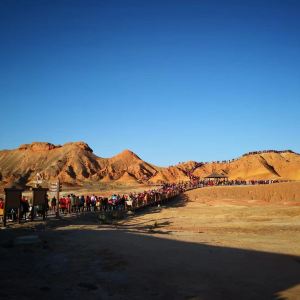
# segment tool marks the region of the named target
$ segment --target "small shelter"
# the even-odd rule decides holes
[[[209,175],[204,177],[206,180],[211,181],[217,182],[224,181],[228,181],[228,176],[223,174],[220,174],[216,172],[213,172]]]
[[[7,214],[8,212],[12,214],[13,218],[17,218],[19,223],[20,223],[21,219],[21,205],[22,195],[23,189],[17,188],[14,184],[12,187],[4,189],[5,193],[5,197],[4,206],[2,211],[3,217],[2,216],[3,221],[3,225],[5,228],[6,224]],[[10,212],[14,211],[13,212],[13,213]]]

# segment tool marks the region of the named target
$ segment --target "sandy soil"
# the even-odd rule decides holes
[[[63,220],[50,220],[46,223],[38,222],[25,224],[0,231],[0,255],[2,276],[0,282],[0,298],[11,299],[52,299],[56,297],[63,299],[233,299],[300,299],[300,210],[298,192],[300,184],[273,185],[273,193],[266,199],[257,199],[252,195],[261,193],[254,187],[218,187],[191,191],[174,200],[164,207],[154,207],[134,214],[112,225],[100,225],[95,215],[74,216]],[[16,237],[25,235],[37,235],[41,242],[30,245],[18,245],[14,242]],[[295,197],[286,196],[280,201],[274,195],[285,193],[287,187]],[[249,191],[253,191],[249,198],[240,196]],[[265,194],[269,187],[262,187]]]

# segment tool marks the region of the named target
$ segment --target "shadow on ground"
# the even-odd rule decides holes
[[[300,284],[300,257],[278,254],[185,242],[167,239],[162,235],[150,235],[141,230],[139,234],[124,226],[118,229],[113,226],[101,229],[90,224],[95,224],[94,220],[87,222],[88,219],[81,218],[78,224],[86,226],[79,229],[71,228],[78,223],[73,220],[61,221],[52,227],[37,227],[33,230],[9,229],[0,231],[0,263],[1,267],[0,298],[5,299],[177,299],[282,299],[281,292]],[[15,237],[24,234],[36,234],[40,239],[39,243],[31,245],[14,245]],[[297,299],[293,293],[291,299]]]

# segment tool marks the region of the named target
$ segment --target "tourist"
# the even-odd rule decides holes
[[[86,200],[85,205],[86,203],[86,209],[87,211],[91,211],[91,207],[90,209],[91,205],[91,198],[88,196],[86,196]]]
[[[91,198],[90,197],[92,211],[95,211],[96,203],[97,199],[95,195],[92,195]]]
[[[67,206],[66,201],[66,197],[62,197],[59,201],[60,208],[62,213],[65,214],[66,214]]]
[[[67,213],[69,213],[70,215],[71,211],[71,198],[69,194],[65,199]]]
[[[70,195],[71,208],[71,212],[75,212],[76,210],[76,196],[73,194]]]
[[[21,220],[23,217],[23,215],[26,221],[27,215],[27,214],[29,211],[29,204],[27,199],[24,195],[21,199],[21,208],[20,206],[21,212],[20,216]]]
[[[52,196],[51,203],[51,211],[54,213],[56,210],[57,200],[55,196],[53,198]]]
[[[84,211],[85,203],[85,199],[83,195],[81,195],[80,200],[80,211],[83,212]]]

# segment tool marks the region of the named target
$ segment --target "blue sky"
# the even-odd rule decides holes
[[[229,159],[250,151],[264,149],[290,149],[300,152],[299,130],[300,96],[300,1],[275,1],[203,1],[199,0],[165,1],[100,1],[52,0],[28,1],[0,0],[0,86],[1,118],[0,149],[16,148],[19,144],[35,141],[47,141],[57,144],[81,140],[86,141],[98,156],[109,157],[127,148],[137,153],[141,158],[159,165],[167,165],[188,160],[204,161]]]

